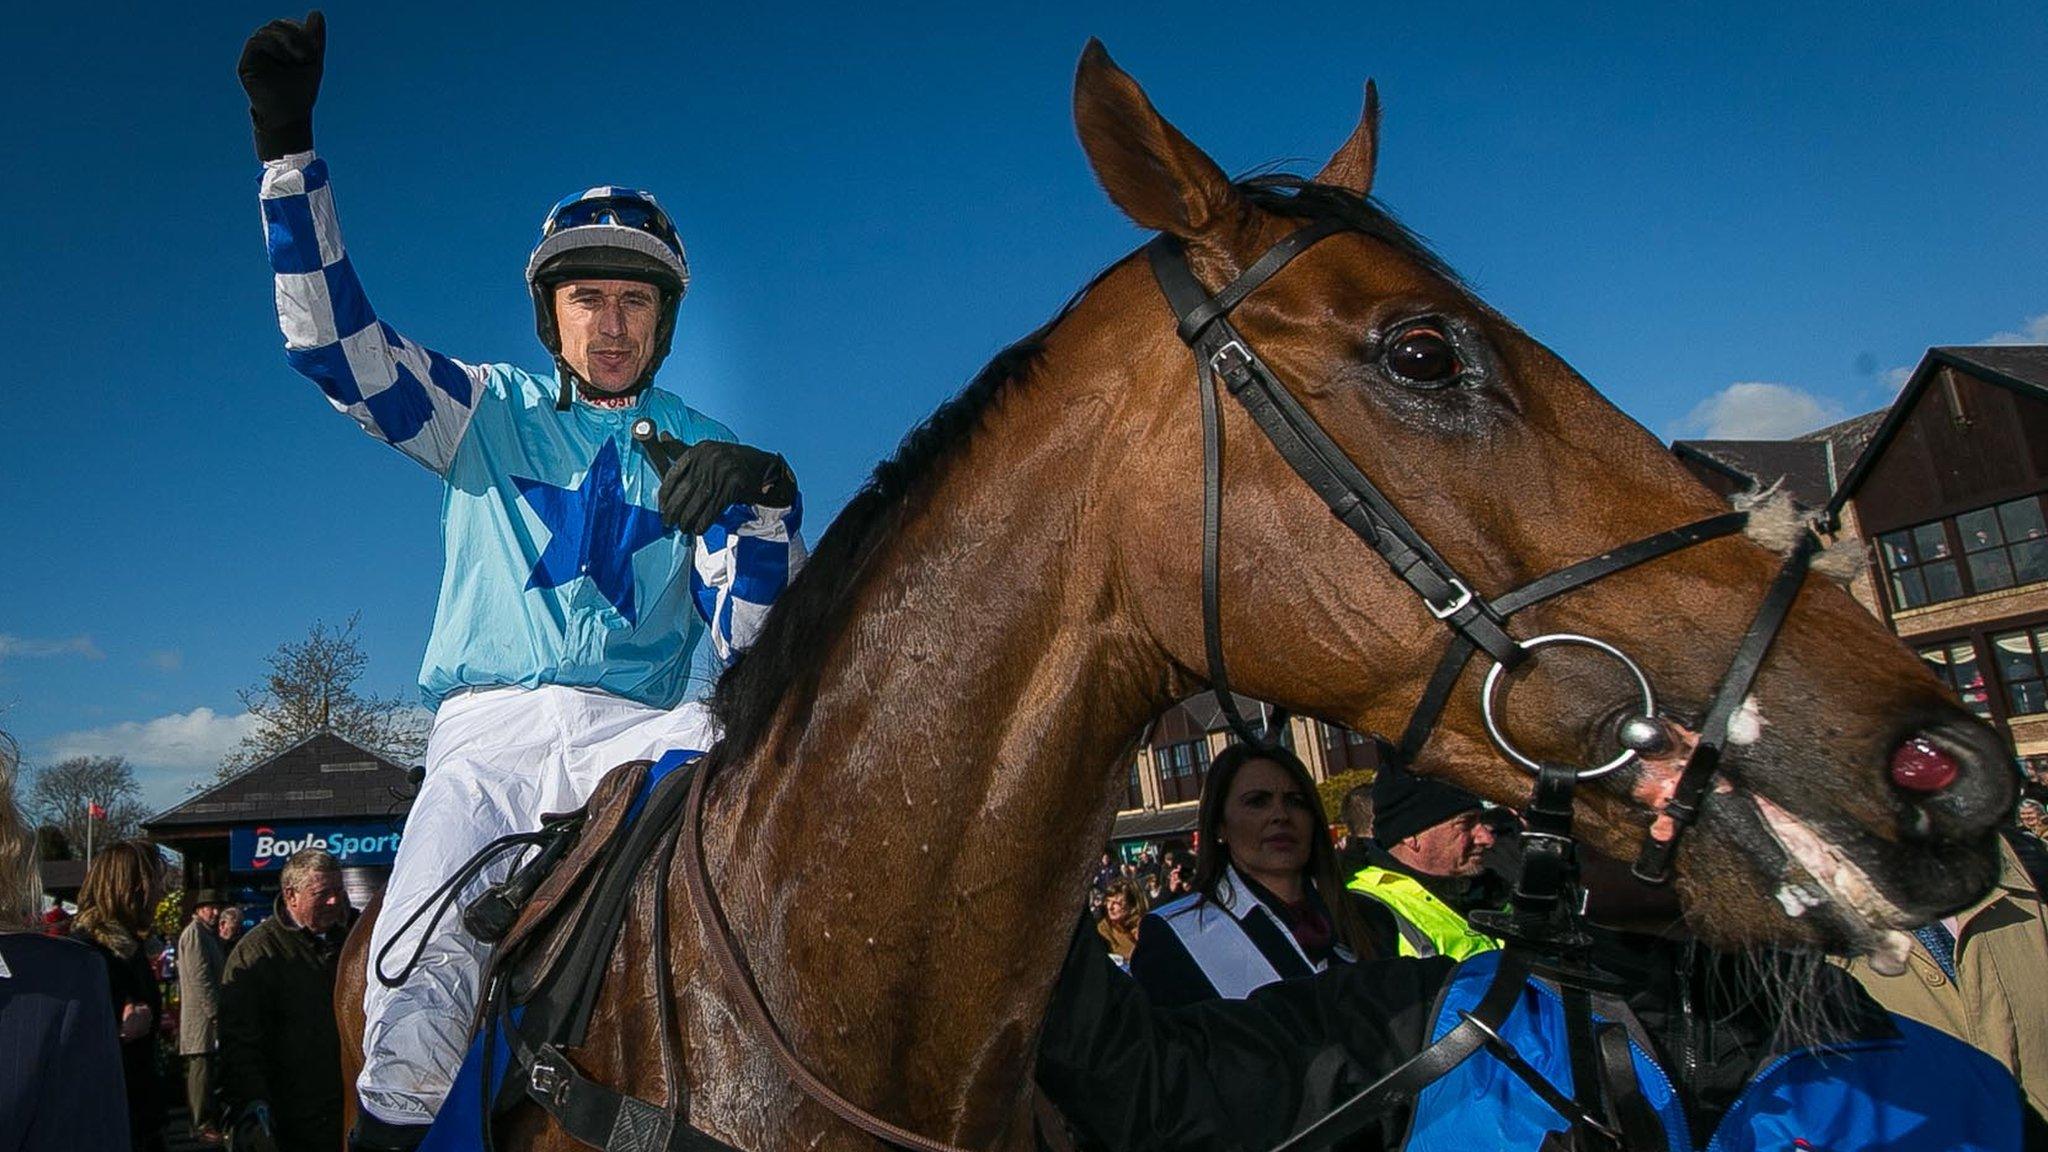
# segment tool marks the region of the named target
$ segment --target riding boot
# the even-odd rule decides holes
[[[394,1124],[383,1121],[359,1106],[356,1124],[349,1136],[347,1148],[349,1152],[412,1152],[422,1143],[431,1125]]]

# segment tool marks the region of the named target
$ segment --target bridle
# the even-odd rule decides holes
[[[1496,698],[1506,676],[1544,646],[1577,646],[1603,653],[1625,666],[1640,690],[1643,717],[1658,718],[1651,680],[1617,645],[1563,632],[1518,641],[1506,630],[1510,617],[1523,609],[1635,566],[1745,529],[1749,513],[1729,512],[1687,524],[1575,563],[1497,596],[1485,597],[1454,569],[1288,391],[1229,319],[1232,311],[1295,258],[1346,225],[1328,219],[1299,228],[1278,241],[1214,295],[1195,279],[1178,239],[1163,235],[1146,246],[1151,269],[1178,320],[1178,334],[1195,354],[1203,418],[1204,484],[1202,595],[1207,675],[1229,723],[1246,743],[1265,745],[1271,738],[1248,724],[1233,702],[1222,644],[1219,576],[1222,440],[1218,387],[1235,397],[1277,452],[1341,522],[1371,547],[1453,635],[1408,724],[1396,753],[1406,763],[1422,750],[1472,656],[1483,651],[1493,662],[1481,693],[1489,737],[1513,763],[1540,776],[1544,765],[1513,746],[1497,717]],[[1747,695],[1812,563],[1819,537],[1809,530],[1789,552],[1713,696],[1665,814],[1675,826],[1669,841],[1646,837],[1633,871],[1654,884],[1668,881],[1680,837],[1697,818],[1701,799],[1717,773],[1730,719]],[[1573,770],[1574,782],[1605,775],[1639,759],[1639,748],[1625,747],[1613,760]]]
[[[1473,655],[1482,652],[1493,661],[1481,687],[1481,709],[1489,737],[1504,756],[1536,777],[1533,796],[1521,809],[1523,862],[1509,911],[1469,917],[1505,943],[1499,963],[1480,1001],[1441,1037],[1273,1151],[1294,1152],[1330,1145],[1403,1103],[1484,1047],[1565,1118],[1584,1148],[1664,1148],[1661,1124],[1642,1102],[1620,1025],[1595,1021],[1591,997],[1614,982],[1587,961],[1573,822],[1575,786],[1627,766],[1664,739],[1651,679],[1619,646],[1587,636],[1559,633],[1518,640],[1508,633],[1509,618],[1524,609],[1641,564],[1744,530],[1748,512],[1725,513],[1665,531],[1572,564],[1496,596],[1485,596],[1455,570],[1289,392],[1229,319],[1234,309],[1299,255],[1347,226],[1324,219],[1286,234],[1213,295],[1195,278],[1178,239],[1163,235],[1146,246],[1150,267],[1196,360],[1203,420],[1204,490],[1202,585],[1205,657],[1210,685],[1237,736],[1251,745],[1269,746],[1271,733],[1255,730],[1235,707],[1223,653],[1219,569],[1223,434],[1218,387],[1235,397],[1271,445],[1346,527],[1371,547],[1452,635],[1408,723],[1395,755],[1408,763],[1422,750]],[[1642,720],[1618,756],[1598,765],[1575,767],[1540,761],[1514,747],[1497,715],[1496,699],[1507,676],[1542,649],[1555,646],[1587,647],[1622,664],[1640,689]],[[1663,814],[1672,822],[1668,840],[1646,833],[1632,870],[1644,882],[1667,883],[1682,834],[1697,820],[1701,800],[1718,774],[1730,720],[1745,699],[1802,585],[1836,509],[1832,507],[1789,550],[1716,688]],[[1565,1095],[1532,1068],[1498,1032],[1533,976],[1554,980],[1563,999],[1573,1092]]]

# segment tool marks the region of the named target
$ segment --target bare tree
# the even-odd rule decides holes
[[[102,845],[139,834],[140,821],[148,815],[132,767],[120,756],[78,756],[36,769],[27,799],[32,813],[40,822],[60,830],[67,843],[82,853],[88,842],[88,825],[95,820],[91,813],[96,808],[105,812],[90,833],[92,841]]]
[[[423,753],[430,718],[414,699],[399,695],[382,696],[361,692],[355,686],[369,663],[356,634],[360,612],[336,629],[316,620],[303,640],[282,643],[267,660],[270,671],[261,681],[237,693],[258,724],[225,761],[216,779],[223,780],[250,766],[287,749],[324,730],[364,747],[404,762]]]

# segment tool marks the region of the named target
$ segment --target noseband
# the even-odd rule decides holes
[[[1228,317],[1235,308],[1297,256],[1346,226],[1324,220],[1301,228],[1281,239],[1213,296],[1194,278],[1179,240],[1163,235],[1146,246],[1152,272],[1178,319],[1178,334],[1196,356],[1203,418],[1204,488],[1202,591],[1205,648],[1210,683],[1231,726],[1250,745],[1270,745],[1270,735],[1254,730],[1234,706],[1223,654],[1218,563],[1221,510],[1222,425],[1216,386],[1237,399],[1273,447],[1352,532],[1365,541],[1453,635],[1398,744],[1398,757],[1408,763],[1422,750],[1471,657],[1482,651],[1493,661],[1481,696],[1489,737],[1510,760],[1541,778],[1552,771],[1514,747],[1495,716],[1496,692],[1506,676],[1545,646],[1579,646],[1601,651],[1625,666],[1640,688],[1644,717],[1657,717],[1651,681],[1619,647],[1593,638],[1563,633],[1517,640],[1506,629],[1514,613],[1620,571],[1745,529],[1748,513],[1728,512],[1654,535],[1575,563],[1492,598],[1480,594],[1445,560],[1279,381]],[[1697,818],[1700,801],[1717,773],[1730,719],[1746,697],[1804,579],[1820,541],[1808,530],[1790,552],[1720,680],[1672,798],[1663,811],[1675,824],[1671,840],[1646,836],[1633,870],[1639,878],[1655,883],[1667,882],[1681,835]],[[1570,782],[1604,775],[1639,759],[1638,749],[1628,746],[1606,763],[1566,771]]]

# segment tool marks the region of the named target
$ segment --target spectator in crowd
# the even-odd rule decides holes
[[[2048,822],[2039,801],[2023,800],[2019,806],[2015,825],[2007,831],[2006,844],[2015,854],[2036,891],[2048,890],[2048,844],[2043,841],[2044,832],[2048,832]]]
[[[1372,785],[1368,783],[1355,786],[1347,791],[1341,801],[1340,816],[1347,830],[1340,854],[1340,875],[1353,876],[1372,862],[1368,848],[1374,832],[1374,811],[1372,799]]]
[[[46,935],[62,937],[68,936],[73,916],[60,905],[49,908],[43,913],[40,919],[41,930]]]
[[[165,1102],[156,1063],[156,1028],[163,1015],[162,994],[151,961],[154,911],[163,893],[163,860],[152,843],[128,839],[106,846],[95,855],[83,880],[70,936],[95,948],[104,962],[117,1026],[126,1091],[128,1127],[135,1152],[161,1149]]]
[[[236,1152],[254,1148],[258,1152],[340,1149],[343,1139],[343,1079],[340,1061],[341,1042],[332,1004],[339,953],[354,918],[336,858],[324,850],[308,848],[292,854],[280,875],[281,892],[272,917],[251,931],[231,952],[223,974],[219,1017],[220,1087],[232,1112]]]
[[[177,961],[180,998],[178,1053],[185,1061],[187,1099],[194,1136],[205,1144],[218,1144],[221,1137],[215,1090],[217,1074],[217,1010],[220,979],[227,957],[228,945],[223,942],[218,926],[225,902],[218,890],[203,888],[195,894],[192,917],[178,938]]]
[[[121,1057],[106,970],[81,943],[46,935],[37,912],[42,897],[34,834],[22,818],[14,800],[14,777],[19,764],[11,738],[0,732],[0,1152],[110,1152],[130,1148],[126,1111],[107,1106],[122,1091]]]
[[[1102,906],[1103,916],[1097,924],[1097,930],[1120,966],[1128,968],[1132,954],[1136,948],[1140,925],[1150,906],[1145,893],[1129,880],[1119,878],[1111,883],[1105,893]]]
[[[225,949],[231,952],[235,942],[241,936],[244,923],[244,911],[239,905],[229,904],[223,908],[215,926],[218,935]]]
[[[1106,848],[1101,855],[1097,869],[1091,883],[1092,887],[1098,890],[1106,890],[1110,884],[1121,876],[1121,872],[1110,851]]]
[[[1199,843],[1192,894],[1166,904],[1144,919],[1130,971],[1155,1003],[1175,1005],[1217,998],[1240,998],[1264,984],[1321,971],[1331,963],[1354,960],[1366,939],[1341,886],[1321,804],[1306,766],[1288,749],[1238,744],[1218,755],[1210,767],[1198,809]]]
[[[1444,956],[1459,960],[1499,947],[1498,940],[1469,926],[1465,915],[1472,910],[1473,881],[1484,871],[1483,855],[1495,842],[1483,801],[1460,788],[1421,776],[1391,762],[1381,766],[1371,789],[1375,835],[1363,852],[1367,863],[1352,876],[1347,886],[1377,956]]]
[[[2048,923],[2041,894],[2008,844],[2001,844],[2001,874],[1995,888],[1974,906],[1917,930],[1905,971],[1895,977],[1876,974],[1865,957],[1849,961],[1848,968],[1884,1008],[1949,1033],[2000,1060],[2020,1083],[2032,1108],[2048,1118]]]
[[[2039,840],[2048,840],[2048,810],[2040,800],[2029,797],[2020,802],[2017,817],[2017,822],[2021,828]]]
[[[1194,858],[1182,845],[1170,845],[1162,855],[1164,878],[1162,900],[1172,900],[1191,894],[1193,890]]]

